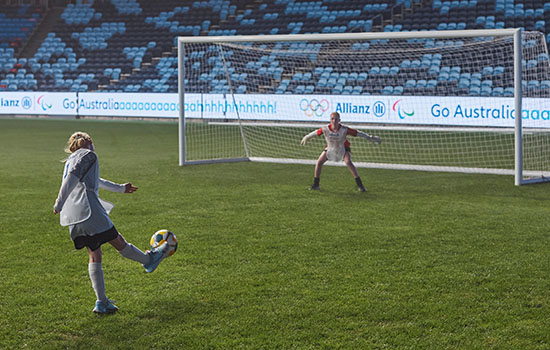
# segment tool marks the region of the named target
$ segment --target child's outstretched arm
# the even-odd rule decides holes
[[[102,178],[100,178],[99,181],[99,187],[108,190],[112,192],[127,193],[132,193],[136,191],[137,191],[138,187],[133,186],[131,183],[119,184],[113,182]]]
[[[319,135],[318,130],[315,130],[310,133],[304,136],[301,141],[301,145],[306,145],[309,139],[310,139],[315,136],[317,136]]]
[[[380,137],[379,136],[371,135],[361,131],[357,131],[357,136],[364,138],[370,141],[375,144],[381,144],[382,141]]]

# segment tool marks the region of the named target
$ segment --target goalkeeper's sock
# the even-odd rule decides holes
[[[320,188],[319,184],[320,182],[320,178],[318,177],[316,177],[315,176],[314,181],[313,185],[308,189],[313,190],[319,190]]]
[[[314,180],[313,186],[319,187],[320,183],[320,179],[319,177],[315,177]]]
[[[362,178],[359,177],[355,178],[356,183],[359,190],[359,191],[363,192],[367,191],[366,190],[363,184],[362,183],[361,179]]]

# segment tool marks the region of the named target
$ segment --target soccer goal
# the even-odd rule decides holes
[[[515,175],[515,185],[545,181],[550,175],[550,65],[544,34],[536,32],[523,32],[518,29],[285,35],[178,37],[180,128],[180,165],[218,162],[249,161],[313,164],[326,144],[323,137],[314,138],[305,146],[300,145],[301,137],[329,122],[330,112],[340,112],[342,124],[382,137],[383,143],[376,146],[363,139],[350,138],[354,163],[361,167]]]

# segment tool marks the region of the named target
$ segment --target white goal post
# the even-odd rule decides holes
[[[515,185],[547,181],[550,176],[550,63],[543,34],[511,29],[442,31],[230,36],[178,37],[179,119],[179,165],[221,162],[250,161],[313,164],[324,146],[322,137],[313,140],[312,145],[300,146],[301,136],[329,123],[329,112],[338,111],[344,124],[382,137],[383,143],[376,147],[363,140],[350,139],[355,164],[359,167],[515,175]]]

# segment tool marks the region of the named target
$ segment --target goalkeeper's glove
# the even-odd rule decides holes
[[[306,145],[307,141],[311,138],[315,136],[317,136],[317,130],[314,131],[304,136],[301,141],[301,145]]]
[[[366,139],[370,141],[374,144],[381,144],[382,142],[381,138],[379,136],[371,135],[361,131],[358,131],[357,137],[358,136],[359,136]]]

